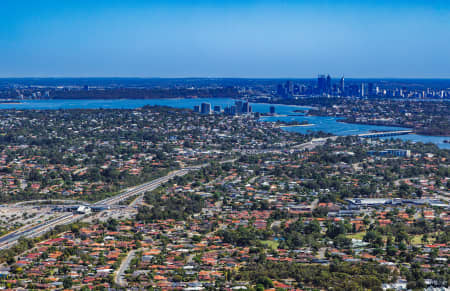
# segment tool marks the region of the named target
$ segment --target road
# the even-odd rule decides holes
[[[4,236],[0,238],[0,250],[8,248],[15,244],[21,237],[32,238],[43,234],[49,231],[58,225],[69,224],[85,217],[87,215],[81,215],[68,214],[30,227],[25,227]],[[110,206],[119,203],[119,202],[132,196],[139,195],[155,189],[175,176],[181,176],[197,168],[192,168],[188,169],[184,169],[175,171],[170,173],[166,176],[156,179],[152,181],[133,188],[133,189],[126,191],[115,196],[92,204],[92,206]]]
[[[59,225],[71,223],[86,216],[87,215],[80,215],[68,214],[31,227],[25,227],[4,236],[0,238],[0,250],[11,247],[13,245],[18,241],[20,237],[24,237],[29,238],[36,237],[50,230],[56,226]],[[132,196],[139,195],[155,189],[164,183],[176,176],[181,176],[196,168],[191,168],[187,169],[183,169],[172,172],[165,176],[133,188],[133,189],[126,191],[115,196],[92,204],[92,206],[110,206],[119,203],[119,202]]]
[[[299,152],[307,150],[311,150],[318,146],[322,146],[329,140],[334,141],[339,137],[337,136],[332,136],[328,137],[322,138],[317,138],[305,143],[300,144],[284,149],[280,148],[272,149],[235,149],[234,151],[243,153],[244,154],[266,154],[270,153],[293,152]]]
[[[45,200],[42,199],[38,200],[31,200],[19,202],[13,205],[18,207],[23,205],[32,204],[46,203],[53,202],[60,202],[64,204],[70,204],[85,205],[89,205],[90,203],[88,202],[76,200],[72,200],[68,199],[67,200],[63,199],[49,199]]]
[[[435,196],[436,198],[441,200],[443,201],[450,202],[449,193],[447,192],[438,190],[437,192],[440,194],[435,194]]]
[[[20,237],[24,237],[29,238],[36,237],[45,233],[49,231],[58,225],[68,224],[73,222],[81,218],[81,215],[67,214],[33,226],[26,226],[8,234],[0,238],[0,250],[8,248],[15,244],[19,239]]]
[[[121,287],[126,287],[127,285],[127,283],[125,279],[125,272],[128,268],[131,262],[131,261],[135,256],[137,251],[139,250],[133,250],[129,252],[127,256],[122,262],[116,274],[115,275],[114,280],[115,284]]]
[[[142,194],[140,195],[130,203],[129,207],[136,207],[136,206],[141,204],[143,201],[143,199],[144,195]]]
[[[69,214],[32,226],[27,226],[6,235],[0,238],[0,250],[8,248],[14,245],[18,241],[20,237],[30,238],[39,236],[49,231],[58,225],[69,224],[86,217],[86,214]],[[109,207],[119,203],[119,202],[131,197],[141,195],[148,191],[152,191],[164,183],[177,176],[182,176],[192,171],[198,170],[209,165],[209,163],[193,166],[170,172],[169,174],[138,186],[112,197],[94,203],[90,206],[102,206]],[[233,160],[222,161],[221,164],[235,161]],[[138,197],[135,201],[135,205],[140,201]],[[84,205],[84,201],[79,203]]]
[[[67,214],[43,223],[38,224],[34,226],[28,226],[15,231],[0,238],[0,250],[8,248],[15,244],[19,239],[21,237],[32,238],[44,234],[58,225],[69,224],[86,217],[86,214]],[[131,197],[142,195],[146,192],[151,191],[155,189],[164,183],[177,176],[182,176],[192,171],[198,170],[209,165],[209,163],[204,163],[204,164],[188,167],[171,172],[167,175],[135,187],[130,189],[115,196],[94,203],[90,206],[104,207],[107,208]],[[312,145],[317,146],[325,143],[327,139],[321,139],[309,143],[303,144],[305,148],[309,148]],[[132,204],[135,206],[143,200],[139,196]],[[236,159],[229,160],[218,162],[221,164],[234,162]],[[84,204],[82,201],[80,204]]]
[[[316,209],[319,202],[319,199],[315,199],[311,204],[311,210],[312,210]]]
[[[140,195],[146,192],[151,191],[159,187],[160,185],[165,183],[171,179],[177,176],[181,176],[185,175],[191,171],[195,171],[208,166],[210,163],[204,163],[204,164],[183,168],[184,169],[174,171],[163,177],[154,180],[144,184],[140,185],[113,197],[108,198],[97,202],[91,205],[96,206],[100,206],[104,205],[107,206],[116,204],[123,200],[124,200],[130,197]],[[233,159],[231,160],[221,161],[220,164],[227,163],[236,161]]]
[[[323,248],[323,247],[319,249],[317,257],[320,259],[326,259],[325,255],[326,251],[326,248]]]
[[[104,205],[105,206],[117,204],[117,203],[130,197],[145,193],[145,192],[154,190],[162,184],[177,176],[182,176],[194,169],[186,168],[180,170],[174,171],[165,176],[133,188],[130,190],[124,192],[113,197],[108,198],[97,202],[91,205],[96,206],[100,206]]]

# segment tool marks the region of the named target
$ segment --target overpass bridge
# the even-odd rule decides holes
[[[369,133],[359,134],[356,136],[363,138],[370,138],[387,137],[394,136],[405,135],[413,133],[413,131],[411,130],[402,130],[398,131],[393,131],[375,132]]]

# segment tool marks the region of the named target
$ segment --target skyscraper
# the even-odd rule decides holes
[[[204,114],[210,114],[211,112],[211,104],[209,103],[202,103],[201,106],[201,113]]]
[[[331,79],[330,75],[327,75],[326,82],[326,93],[329,93],[327,94],[331,93]]]
[[[244,104],[243,102],[242,109],[242,113],[251,113],[251,105],[250,107],[249,102],[245,102]]]
[[[372,83],[368,83],[368,96],[370,97],[375,95],[375,93],[374,84]]]
[[[243,105],[243,101],[242,101],[238,100],[240,101],[235,101],[236,110],[236,114],[238,114],[238,115],[242,113]]]
[[[325,75],[319,75],[318,78],[318,88],[319,94],[321,94],[325,92],[326,88],[326,79]]]
[[[345,90],[345,83],[344,76],[342,76],[340,80],[340,90],[341,96],[344,96]]]
[[[286,88],[289,95],[292,95],[294,90],[294,86],[292,81],[288,80],[286,83]]]

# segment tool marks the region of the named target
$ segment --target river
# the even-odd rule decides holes
[[[0,109],[95,109],[99,108],[112,109],[131,109],[141,107],[147,105],[159,105],[180,108],[191,108],[203,102],[209,102],[212,106],[219,105],[223,108],[234,104],[235,100],[230,98],[200,98],[196,99],[115,99],[109,100],[97,99],[37,100],[26,100],[19,103],[0,103]],[[331,117],[306,116],[293,111],[298,109],[303,110],[309,109],[307,107],[284,105],[274,105],[278,116],[268,117],[263,117],[262,120],[267,121],[308,121],[309,126],[304,126],[286,127],[285,130],[303,133],[310,131],[322,131],[337,135],[350,135],[366,133],[372,130],[382,131],[399,130],[408,129],[396,127],[354,124],[339,122],[337,118]],[[442,148],[450,149],[450,144],[444,143],[444,139],[449,141],[450,137],[441,137],[411,134],[395,137],[404,140],[409,140],[415,142],[431,142]],[[256,103],[251,103],[254,112],[267,113],[272,104]]]

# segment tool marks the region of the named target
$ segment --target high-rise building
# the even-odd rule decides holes
[[[360,87],[356,84],[352,84],[354,85],[351,85],[347,87],[346,96],[353,96],[351,97],[359,96],[360,92]]]
[[[326,79],[325,75],[319,75],[318,78],[318,85],[317,85],[319,93],[320,94],[324,93],[326,89]]]
[[[330,75],[327,75],[326,82],[326,91],[328,94],[331,93],[331,87],[332,89],[331,83],[331,79]]]
[[[340,86],[339,86],[340,88],[341,96],[344,96],[345,92],[345,83],[344,76],[342,76],[340,80]]]
[[[216,113],[220,113],[221,111],[221,107],[219,105],[215,105],[214,108],[214,112]]]
[[[234,105],[230,107],[230,114],[232,115],[236,115],[237,113],[237,109],[236,105]]]
[[[194,108],[194,112],[199,113],[200,113],[200,105],[195,105]]]
[[[307,90],[309,90],[307,86],[305,85],[301,85],[299,88],[299,93],[302,94],[306,94]]]
[[[369,83],[368,86],[368,94],[369,98],[370,96],[374,96],[375,94],[375,88],[373,83]]]
[[[242,113],[243,105],[243,101],[237,100],[239,101],[235,101],[236,110],[236,114],[240,114]]]
[[[360,97],[364,97],[365,95],[365,84],[363,83],[361,83],[360,93]]]
[[[270,109],[270,114],[274,115],[275,113],[275,106],[270,106],[269,111]]]
[[[277,87],[277,94],[280,96],[284,96],[285,94],[284,88],[283,84],[278,84]]]
[[[287,92],[290,96],[291,95],[294,93],[294,86],[292,81],[288,80],[286,83],[286,86]]]
[[[250,102],[245,102],[244,104],[243,102],[242,109],[242,113],[251,113],[251,107],[249,103]]]
[[[211,112],[211,104],[209,103],[202,103],[201,106],[201,113],[204,114],[210,114]]]

